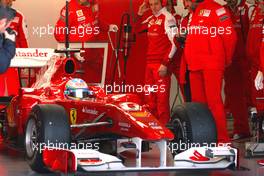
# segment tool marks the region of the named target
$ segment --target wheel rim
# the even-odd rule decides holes
[[[173,129],[174,130],[172,130],[175,136],[174,140],[171,142],[176,143],[177,143],[178,149],[174,151],[176,151],[176,153],[180,153],[182,150],[180,149],[182,148],[178,146],[181,144],[187,144],[188,142],[188,140],[186,132],[184,129],[184,125],[182,123],[180,119],[176,118],[172,121]]]
[[[26,130],[25,140],[26,150],[27,155],[30,159],[32,157],[37,149],[38,145],[37,147],[37,129],[36,120],[32,118],[28,121],[28,122]]]

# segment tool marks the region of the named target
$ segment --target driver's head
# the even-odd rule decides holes
[[[12,7],[11,6],[13,5],[13,1],[16,1],[14,0],[1,0],[1,5],[6,6]]]
[[[152,11],[153,15],[159,14],[158,13],[162,8],[162,0],[149,0],[149,4],[150,8]]]
[[[89,97],[93,97],[94,95],[93,91],[90,91],[88,86],[85,81],[79,78],[73,78],[66,83],[65,87],[64,94],[67,98],[77,100],[83,99]]]
[[[203,0],[183,0],[184,6],[184,7],[190,11],[194,11],[197,7],[199,3],[203,2]]]
[[[13,9],[9,7],[7,7],[0,5],[0,33],[4,33],[6,29],[7,28],[8,28],[11,22],[14,18],[16,15],[16,11]]]

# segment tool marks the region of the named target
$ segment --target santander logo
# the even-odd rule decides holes
[[[16,57],[46,57],[48,56],[48,52],[42,51],[41,51],[38,49],[29,49],[25,50],[17,50],[16,53]]]

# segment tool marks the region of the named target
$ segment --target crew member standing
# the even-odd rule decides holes
[[[19,90],[20,84],[18,73],[18,69],[16,68],[8,68],[8,69],[5,73],[1,74],[0,75],[0,80],[1,84],[0,89],[0,95],[3,96],[17,95]],[[26,25],[24,17],[22,13],[18,11],[16,11],[16,15],[14,19],[12,21],[9,27],[16,33],[16,48],[28,48],[28,42],[27,40],[28,36],[27,25]],[[1,4],[4,6],[7,6],[11,8],[14,0],[1,0]]]
[[[264,96],[262,92],[257,92],[254,86],[254,80],[258,72],[260,64],[260,50],[262,39],[262,32],[264,12],[264,2],[262,1],[256,1],[256,6],[253,11],[250,18],[250,22],[246,48],[247,54],[247,59],[249,60],[250,66],[250,76],[251,82],[250,80],[251,86],[251,104],[252,108],[257,106],[256,97],[260,96],[260,97]]]
[[[173,41],[176,33],[173,31],[176,27],[176,23],[175,19],[172,14],[167,11],[166,7],[162,7],[162,0],[150,0],[147,2],[144,1],[139,8],[138,13],[139,18],[141,23],[141,29],[147,29],[147,34],[148,42],[145,78],[145,84],[153,86],[149,90],[145,95],[145,100],[148,105],[150,110],[158,119],[162,124],[166,125],[170,118],[169,98],[170,86],[170,77],[171,75],[168,70],[168,67],[177,49]],[[144,21],[143,22],[142,16],[150,8],[153,14]]]
[[[246,55],[246,43],[248,27],[248,19],[247,8],[244,1],[239,2],[242,4],[238,4],[237,0],[227,0],[227,6],[231,13],[238,40],[236,46],[231,65],[226,68],[225,73],[225,101],[226,105],[232,114],[234,121],[233,139],[245,138],[250,136],[248,117],[248,113],[246,91],[247,76],[248,70]]]
[[[186,62],[190,71],[190,78],[192,101],[206,103],[211,111],[215,119],[217,129],[218,141],[220,143],[229,143],[230,139],[228,135],[224,106],[221,95],[222,85],[225,67],[229,65],[231,61],[235,47],[236,39],[236,33],[233,26],[230,14],[228,13],[226,9],[212,0],[199,0],[193,1],[189,0],[185,0],[185,6],[193,13],[185,45],[185,49],[184,51]]]

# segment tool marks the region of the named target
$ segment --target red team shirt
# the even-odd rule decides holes
[[[79,0],[71,0],[69,3],[69,40],[72,42],[83,42],[91,40],[96,36],[102,31],[104,31],[106,26],[101,25],[99,29],[99,8],[98,3],[96,0],[90,1],[90,5],[80,5],[78,1]],[[65,40],[65,31],[62,29],[65,29],[66,13],[66,7],[63,7],[60,14],[60,18],[57,23],[55,29],[55,33],[54,33],[56,40],[60,42],[64,42]]]
[[[209,0],[202,2],[195,11],[200,13],[194,13],[190,25],[190,30],[187,37],[185,45],[185,56],[188,66],[190,70],[213,69],[217,69],[224,70],[225,66],[230,64],[233,56],[234,51],[234,47],[237,39],[236,35],[230,15],[226,9],[220,5]],[[201,28],[200,32],[194,28]],[[210,32],[210,30],[216,32],[216,35],[214,37],[214,32]],[[224,30],[216,31],[221,28]]]
[[[147,29],[148,40],[147,59],[147,63],[159,63],[163,64],[167,66],[174,55],[177,49],[173,41],[176,33],[173,29],[176,27],[176,23],[175,18],[165,9],[167,8],[162,8],[157,15],[153,15],[149,17],[144,21],[142,22],[144,30],[145,29]]]

